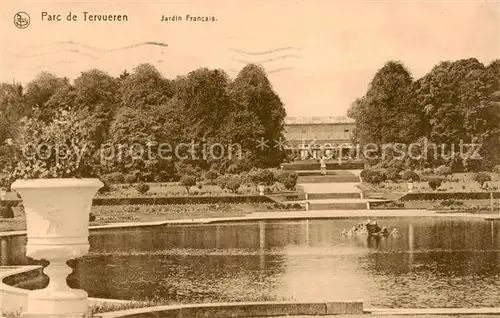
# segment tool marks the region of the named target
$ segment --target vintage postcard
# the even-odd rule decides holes
[[[0,317],[310,317],[314,316],[371,317],[387,316],[458,317],[500,315],[500,1],[488,0],[467,1],[451,0],[203,0],[141,1],[0,0]]]

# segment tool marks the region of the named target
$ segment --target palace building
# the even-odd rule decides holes
[[[340,153],[344,157],[353,147],[351,140],[353,130],[355,126],[355,121],[345,116],[331,116],[327,117],[287,117],[285,120],[285,138],[293,153],[300,155],[300,159],[319,158],[324,154],[329,158],[338,158]]]

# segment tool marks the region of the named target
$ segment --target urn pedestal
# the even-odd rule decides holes
[[[18,180],[12,184],[12,188],[22,197],[27,223],[27,248],[26,255],[34,259],[44,259],[50,262],[49,266],[44,269],[44,273],[51,279],[47,288],[31,291],[28,296],[28,307],[23,309],[23,317],[84,317],[87,313],[87,293],[83,290],[71,289],[66,282],[66,278],[73,270],[65,263],[69,260],[80,257],[86,254],[89,249],[88,237],[89,233],[89,216],[93,198],[98,190],[104,185],[97,179],[34,179],[30,180]]]

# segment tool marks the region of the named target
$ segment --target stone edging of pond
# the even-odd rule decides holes
[[[42,266],[35,265],[31,266],[4,266],[0,267],[0,308],[5,311],[10,312],[18,312],[27,307],[27,301],[29,290],[8,285],[3,281],[7,278],[15,275],[24,274],[34,271],[41,271]],[[132,301],[112,299],[93,298],[89,298],[89,305],[96,304],[120,304],[131,303]]]
[[[357,300],[351,301],[311,302],[290,302],[286,301],[276,302],[249,302],[194,304],[161,306],[138,308],[97,314],[93,317],[106,318],[116,318],[121,317],[138,318],[146,314],[169,315],[184,317],[212,316],[263,317],[290,315],[311,315],[322,316],[326,315],[351,314],[357,315],[366,314],[390,316],[395,315],[464,315],[468,314],[481,315],[500,315],[500,308],[495,307],[489,308],[364,308],[362,301]],[[0,309],[17,313],[27,306],[27,297],[29,290],[13,287],[3,283],[4,278],[14,275],[40,270],[42,266],[6,266],[0,268]],[[89,298],[89,305],[100,304],[124,304],[130,303],[134,301],[110,299]]]
[[[277,302],[245,302],[223,303],[192,304],[180,305],[159,306],[125,310],[98,314],[94,317],[105,318],[130,317],[128,318],[149,317],[155,316],[159,317],[259,317],[293,316],[300,315],[315,316],[336,315],[359,315],[364,313],[362,301],[351,301],[313,302],[289,302],[285,301]]]

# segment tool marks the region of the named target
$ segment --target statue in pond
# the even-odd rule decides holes
[[[362,222],[348,230],[342,230],[341,235],[349,237],[355,236],[378,237],[385,237],[392,236],[394,237],[399,235],[399,232],[395,227],[391,232],[387,227],[383,226],[384,227],[379,226],[376,221],[367,220],[366,222]]]

